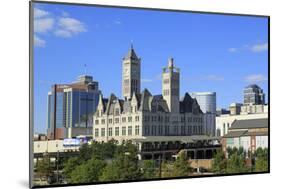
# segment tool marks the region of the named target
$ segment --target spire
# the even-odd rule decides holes
[[[173,68],[174,67],[173,58],[169,58],[168,62],[168,66],[169,68]]]
[[[131,39],[131,49],[133,49],[133,41]]]
[[[100,92],[99,99],[98,106],[103,106],[102,98],[102,94]]]
[[[125,59],[138,59],[138,58],[135,52],[133,47],[133,43],[131,42],[130,48],[129,51],[125,57]]]

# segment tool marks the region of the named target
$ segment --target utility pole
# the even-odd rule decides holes
[[[160,154],[159,157],[159,178],[163,177],[162,176],[162,154]]]
[[[56,168],[57,170],[56,169],[57,175],[57,184],[59,184],[59,149],[57,152],[57,164]]]

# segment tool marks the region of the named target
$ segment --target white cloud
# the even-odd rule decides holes
[[[69,17],[69,13],[64,11],[62,13],[63,18],[64,17]]]
[[[72,36],[71,32],[70,31],[58,29],[58,30],[55,31],[54,34],[59,37],[62,37],[67,38]]]
[[[204,78],[205,80],[214,81],[223,81],[224,79],[225,78],[220,76],[214,75],[209,75]]]
[[[154,80],[150,79],[142,78],[141,81],[143,83],[149,83],[153,81]]]
[[[252,74],[254,75],[249,75],[245,77],[245,81],[249,83],[254,83],[266,81],[269,79],[267,77],[261,74]]]
[[[86,32],[87,31],[85,26],[84,23],[83,23],[76,19],[67,17],[62,17],[58,19],[58,29],[53,33],[57,36],[62,37],[70,37],[74,35],[82,32]]]
[[[251,47],[250,48],[251,51],[256,53],[266,51],[268,50],[268,44],[266,43],[262,43],[264,44],[258,44],[254,45]]]
[[[62,37],[67,38],[71,37],[76,34],[87,31],[84,23],[83,23],[76,19],[69,17],[68,13],[63,11],[62,13],[62,17],[55,17],[49,12],[42,9],[36,8],[34,8],[34,32],[37,34],[52,34],[58,37]],[[38,47],[43,47],[46,45],[46,41],[40,37],[40,39],[36,34],[34,37],[34,45]]]
[[[35,35],[34,36],[34,46],[37,47],[45,47],[46,41],[42,39]]]
[[[255,53],[259,53],[265,51],[269,50],[268,49],[268,43],[259,43],[261,44],[247,45],[249,44],[243,45],[244,46],[238,48],[234,47],[228,49],[228,52],[235,53],[233,52],[244,51],[250,51]]]
[[[231,52],[237,52],[237,48],[229,48],[228,51]]]
[[[119,20],[115,20],[114,23],[118,25],[122,24],[123,23]]]
[[[38,19],[35,19],[34,24],[34,31],[37,33],[45,33],[52,30],[54,25],[54,19],[52,18],[42,18]]]
[[[34,17],[37,18],[41,18],[49,15],[49,12],[46,11],[38,8],[34,8]]]

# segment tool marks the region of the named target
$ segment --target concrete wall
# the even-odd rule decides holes
[[[50,140],[48,141],[34,141],[34,153],[43,153],[47,152],[50,153],[67,151],[72,150],[79,150],[79,147],[64,147],[63,144],[63,140]]]

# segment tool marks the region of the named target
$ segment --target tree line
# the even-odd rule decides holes
[[[60,177],[69,184],[74,183],[87,183],[119,181],[125,181],[142,180],[162,178],[179,177],[183,177],[192,175],[194,170],[191,166],[189,161],[185,153],[179,153],[175,161],[167,161],[165,160],[158,162],[154,160],[139,160],[137,147],[129,141],[117,145],[116,141],[113,140],[106,143],[93,142],[91,145],[85,144],[80,147],[80,152],[78,156],[60,160],[59,164],[59,169],[61,170]],[[214,155],[211,172],[215,174],[227,174],[253,172],[263,172],[268,170],[268,153],[267,149],[258,148],[255,153],[251,155],[251,166],[248,166],[246,162],[247,157],[243,148],[234,148],[232,149],[228,148],[227,151],[228,157],[226,158],[224,153],[220,150]],[[51,163],[47,156],[37,162],[36,169],[37,174],[46,178],[50,177],[55,171],[56,167],[55,163]]]
[[[248,154],[242,147],[238,148],[234,147],[235,148],[228,148],[227,151],[227,159],[226,157],[222,150],[217,151],[217,152],[214,156],[212,166],[212,171],[216,174],[232,174],[237,173],[258,172],[267,172],[268,170],[268,150],[267,148],[261,149],[263,148],[259,148],[253,153],[249,151]],[[248,164],[247,162],[248,159]]]

